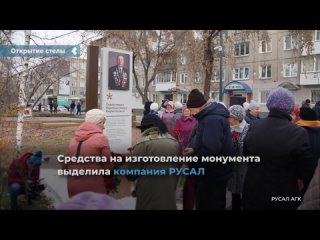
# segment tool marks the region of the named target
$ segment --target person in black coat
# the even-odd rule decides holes
[[[122,55],[118,55],[117,58],[117,65],[109,68],[109,90],[129,90],[129,73],[128,69],[124,67],[124,58]]]
[[[77,114],[81,115],[81,105],[80,100],[77,104],[77,107],[76,105],[77,110],[76,115],[79,115]]]
[[[320,156],[320,121],[317,121],[317,117],[316,113],[313,109],[307,108],[301,108],[300,111],[300,116],[301,120],[296,123],[298,125],[302,127],[307,131],[310,141],[310,143],[313,155],[314,164],[316,165]]]
[[[286,89],[279,87],[271,92],[267,100],[267,106],[270,112],[267,118],[252,122],[245,140],[244,155],[251,156],[260,156],[260,162],[254,163],[249,163],[247,173],[244,184],[243,197],[243,205],[244,209],[296,209],[301,202],[302,193],[298,188],[298,179],[302,179],[306,189],[312,177],[315,167],[308,135],[304,129],[292,123],[290,115],[294,110],[295,103],[293,94]]]
[[[316,112],[317,118],[317,120],[320,120],[320,101],[317,101],[314,107],[313,106],[313,110]]]
[[[198,177],[196,185],[196,210],[213,209],[225,210],[226,200],[226,191],[227,183],[232,173],[232,165],[219,162],[201,162],[202,157],[232,156],[232,144],[230,126],[228,121],[229,115],[228,109],[221,104],[216,102],[206,101],[202,93],[197,89],[193,89],[189,95],[187,103],[187,106],[190,110],[192,115],[198,120],[197,133],[194,148],[186,148],[184,154],[189,155],[193,154],[198,157],[198,162],[197,167],[204,168],[205,174]]]
[[[73,100],[70,106],[71,115],[72,114],[74,114],[74,112],[76,105],[74,101]]]
[[[152,101],[146,101],[144,107],[144,114],[143,112],[144,116],[145,116],[150,113],[151,109],[150,111],[150,107],[152,103]]]

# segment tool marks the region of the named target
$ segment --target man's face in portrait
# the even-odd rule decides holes
[[[117,64],[119,67],[123,67],[124,63],[124,57],[122,56],[118,56],[117,59]]]

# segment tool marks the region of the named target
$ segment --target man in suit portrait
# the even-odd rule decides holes
[[[129,73],[128,69],[124,67],[125,60],[123,55],[118,55],[117,58],[117,65],[109,68],[109,82],[108,87],[109,85],[109,90],[129,90]]]

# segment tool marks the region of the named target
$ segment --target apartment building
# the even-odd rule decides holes
[[[234,57],[229,59],[227,66],[226,64],[227,82],[224,86],[225,102],[230,103],[230,97],[236,95],[245,97],[247,101],[254,99],[261,105],[261,111],[267,111],[266,102],[268,95],[272,89],[281,86],[293,92],[296,102],[300,104],[304,100],[308,98],[312,100],[312,104],[320,100],[319,95],[319,82],[317,79],[319,56],[319,48],[318,31],[314,31],[314,50],[309,56],[305,51],[301,52],[298,48],[294,38],[290,31],[282,30],[268,30],[268,39],[259,39],[259,36],[253,39],[234,43]]]
[[[239,102],[234,100],[240,98],[240,102],[254,100],[261,104],[261,112],[267,112],[266,103],[267,97],[271,90],[279,86],[286,88],[294,93],[296,102],[300,104],[304,99],[310,98],[313,105],[320,100],[320,30],[313,31],[313,51],[308,54],[306,50],[300,51],[290,30],[268,30],[268,38],[262,38],[258,34],[253,37],[246,39],[240,36],[241,31],[229,31],[229,35],[234,34],[234,41],[227,43],[224,47],[226,52],[223,59],[222,79],[223,89],[223,100],[228,106]],[[171,67],[159,72],[155,82],[150,90],[150,100],[158,102],[162,99],[166,98],[176,101],[186,102],[187,96],[191,89],[196,88],[203,90],[204,78],[204,74],[203,70],[192,72],[188,71],[187,63],[188,59],[181,55]],[[216,100],[219,100],[219,59],[218,54],[215,56],[214,71],[211,82],[211,90],[210,97]]]
[[[296,40],[291,31],[287,30],[267,30],[267,37],[260,34],[254,34],[249,37],[244,38],[239,30],[228,30],[229,41],[224,36],[223,51],[222,85],[223,93],[223,100],[226,105],[230,105],[253,99],[261,104],[261,112],[267,112],[266,103],[267,97],[271,90],[279,86],[284,87],[293,92],[296,102],[300,104],[304,100],[308,98],[311,99],[312,104],[320,100],[320,30],[314,30],[312,37],[314,46],[311,53],[305,50],[301,51],[298,47]],[[163,65],[158,70],[154,81],[149,85],[148,96],[149,100],[160,104],[163,99],[169,99],[173,101],[180,101],[184,103],[187,101],[188,94],[193,88],[197,88],[203,91],[205,74],[203,69],[200,64],[197,69],[190,67],[188,56],[183,50],[174,54],[170,54]],[[216,100],[219,100],[220,58],[220,52],[215,48],[213,75],[212,76],[210,90],[210,97]],[[134,108],[143,108],[143,102],[141,97],[135,87],[135,79],[133,83],[132,101],[134,104]],[[136,70],[140,80],[139,84],[143,91],[146,80],[143,73],[143,68],[137,65]],[[107,46],[106,40],[111,47],[111,40],[102,39],[98,41],[100,46]],[[219,41],[214,44],[214,46],[220,45]],[[232,41],[229,40],[232,35]]]

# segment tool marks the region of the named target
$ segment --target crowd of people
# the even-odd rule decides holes
[[[293,93],[279,86],[269,94],[266,105],[269,111],[268,117],[259,118],[259,104],[252,100],[242,105],[233,105],[228,108],[222,103],[206,99],[198,89],[193,89],[190,93],[186,104],[166,100],[159,108],[158,103],[149,102],[145,104],[144,115],[140,125],[141,139],[132,147],[131,156],[197,156],[198,158],[216,156],[260,156],[260,162],[249,162],[205,163],[200,161],[195,163],[181,164],[169,162],[163,163],[127,163],[125,167],[129,169],[154,169],[185,168],[204,169],[206,174],[197,176],[189,175],[185,177],[183,189],[183,210],[225,210],[227,191],[231,192],[232,210],[303,209],[320,209],[320,168],[318,163],[320,156],[320,102],[312,109],[307,99],[300,107],[295,102]],[[126,175],[127,179],[136,183],[136,209],[140,210],[177,209],[176,194],[179,177],[170,175],[150,176]],[[112,153],[108,139],[103,133],[106,122],[104,111],[97,109],[92,109],[86,113],[85,120],[76,132],[65,155],[70,156],[103,156],[110,157]],[[124,209],[116,200],[106,196],[104,176],[68,176],[68,191],[70,200],[59,209],[74,209],[87,199],[98,199],[109,203],[110,209]],[[115,169],[113,162],[79,164],[70,162],[62,167],[66,169]],[[15,185],[11,185],[11,191],[14,199]]]

